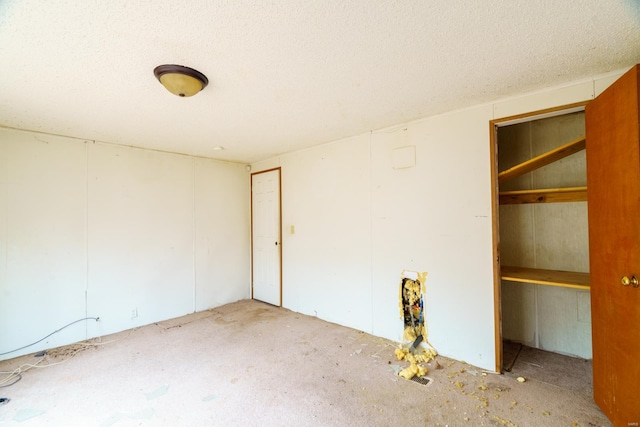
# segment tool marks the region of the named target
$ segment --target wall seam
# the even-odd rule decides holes
[[[4,267],[3,272],[0,272],[4,277],[3,283],[8,284],[9,270],[9,243],[10,239],[9,214],[9,182],[10,182],[9,178],[10,176],[8,167],[2,167],[5,171],[4,175],[5,181],[7,184],[5,187],[4,198],[5,202],[4,223],[5,236],[4,243]],[[5,157],[8,158],[8,153]]]
[[[88,301],[89,279],[89,147],[88,149],[89,141],[84,141],[85,153],[85,222],[84,226],[85,228],[85,249],[84,253],[85,263],[85,318],[88,317]],[[89,339],[88,322],[85,322],[85,339]]]
[[[371,325],[370,330],[371,334],[374,334],[375,327],[374,322],[375,317],[374,302],[374,274],[373,270],[374,258],[373,251],[374,253],[374,241],[373,197],[374,188],[373,175],[373,154],[372,149],[373,131],[370,131],[368,143],[369,149],[369,189],[370,187],[369,198],[370,228],[369,235],[370,241],[369,245],[370,255],[370,263],[369,267],[370,273],[369,279],[370,283],[370,289]]]
[[[196,242],[197,234],[197,226],[196,203],[196,158],[192,156],[192,228],[193,272],[193,312],[197,312],[197,254],[196,250],[197,246]]]

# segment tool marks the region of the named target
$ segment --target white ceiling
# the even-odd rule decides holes
[[[447,0],[112,0],[1,0],[0,5],[0,125],[108,142],[244,162],[248,163],[282,153],[405,122],[414,119],[628,67],[640,61],[640,2],[636,0],[501,0],[479,1]],[[153,76],[154,67],[167,63],[187,65],[206,74],[210,85],[193,98],[179,98],[166,91]],[[224,152],[213,151],[214,146],[225,146]]]

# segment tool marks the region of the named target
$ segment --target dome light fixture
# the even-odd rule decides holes
[[[207,86],[208,80],[206,76],[197,70],[187,67],[179,65],[168,64],[157,66],[154,70],[154,74],[163,86],[170,92],[181,97],[189,97],[195,95]]]

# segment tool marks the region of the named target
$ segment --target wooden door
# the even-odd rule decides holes
[[[586,107],[586,135],[591,293],[592,317],[594,400],[616,426],[640,426],[640,288],[634,278],[640,279],[640,129],[638,103],[639,99],[639,67],[635,66]]]
[[[252,174],[252,298],[281,307],[281,214],[280,191],[280,169],[266,171]]]

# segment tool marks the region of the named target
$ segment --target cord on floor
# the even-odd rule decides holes
[[[49,334],[43,338],[30,344],[24,346],[7,352],[0,353],[0,357],[1,356],[16,352],[20,350],[24,349],[39,343],[49,337],[76,323],[87,320],[92,320],[99,321],[99,317],[85,317],[85,318],[74,321]]]

